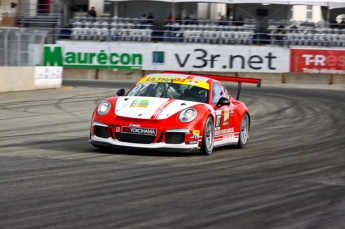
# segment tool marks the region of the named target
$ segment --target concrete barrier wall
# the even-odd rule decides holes
[[[59,76],[54,71],[59,67],[4,67],[0,67],[0,92],[29,90],[53,88],[61,87],[61,80],[58,80]],[[203,74],[215,74],[231,76],[261,78],[263,84],[279,84],[283,83],[290,84],[324,84],[345,85],[345,75],[317,74],[303,74],[285,73],[281,74],[267,73],[235,73],[231,72],[227,73],[203,72]],[[81,69],[74,69],[64,68],[63,73],[63,79],[89,79],[112,80],[124,80],[137,81],[144,75],[162,72],[160,71],[123,70]],[[48,78],[47,80],[45,73],[46,71],[50,72]],[[43,70],[45,71],[42,73],[38,73],[38,69]],[[49,79],[50,76],[54,79]]]
[[[0,92],[20,91],[27,90],[43,89],[52,88],[57,88],[61,87],[62,83],[62,67],[0,67]]]
[[[345,75],[333,75],[333,82],[331,83],[336,84],[345,85]]]
[[[35,68],[33,67],[0,67],[0,92],[18,91],[25,90],[34,90],[35,88],[34,82],[35,72]]]
[[[261,78],[263,84],[279,84],[283,83],[290,84],[336,84],[345,85],[345,75],[318,74],[310,74],[288,73],[240,73],[230,72],[226,73],[222,72],[194,72],[192,73],[212,74],[216,74],[230,76],[246,77],[257,78]],[[112,80],[125,80],[136,81],[144,75],[162,72],[160,71],[152,71],[130,70],[105,70],[101,69],[97,70],[93,69],[71,69],[65,68],[63,76],[64,79],[89,79]]]

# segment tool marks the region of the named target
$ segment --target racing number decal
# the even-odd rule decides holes
[[[131,90],[135,92],[136,92],[144,90],[144,89],[150,85],[155,84],[157,83],[147,83],[147,82],[142,84],[138,84]]]
[[[216,110],[215,111],[215,128],[218,129],[220,128],[221,120],[222,110],[220,109]]]
[[[220,127],[221,119],[221,115],[216,115],[216,122],[215,127]]]

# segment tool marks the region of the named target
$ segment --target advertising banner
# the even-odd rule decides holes
[[[157,65],[156,69],[161,70],[199,71],[218,72],[263,72],[269,73],[289,72],[289,49],[278,47],[264,47],[240,45],[213,45],[191,44],[172,44],[166,45],[162,44],[158,44],[152,55],[163,56],[163,60],[158,58],[153,60],[153,64]]]
[[[345,50],[325,49],[291,49],[290,58],[291,58],[290,63],[291,64],[290,68],[290,72],[301,73],[309,73],[332,74],[345,74]]]
[[[230,72],[257,72],[278,73],[289,72],[289,49],[281,47],[264,47],[240,45],[222,45],[173,43],[144,43],[116,42],[106,43],[63,41],[58,41],[57,45],[46,45],[43,50],[43,59],[39,62],[44,66],[60,66],[74,68],[126,69],[184,71]]]

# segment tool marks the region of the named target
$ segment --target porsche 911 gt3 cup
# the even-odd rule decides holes
[[[107,147],[118,147],[139,148],[150,150],[193,151],[197,150],[206,155],[211,154],[215,146],[236,145],[241,148],[248,142],[250,127],[250,115],[248,109],[242,102],[238,101],[239,92],[236,99],[231,96],[219,80],[238,82],[240,91],[242,83],[256,83],[259,88],[261,79],[217,76],[169,72],[164,72],[159,74],[151,74],[142,78],[127,92],[123,89],[117,90],[117,96],[105,99],[94,110],[91,122],[90,135],[90,143],[96,147],[102,148]]]

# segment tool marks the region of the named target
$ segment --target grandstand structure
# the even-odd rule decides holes
[[[73,22],[71,23],[73,27],[71,31],[70,39],[75,40],[87,40],[110,41],[151,41],[152,35],[152,24],[144,22],[139,19],[135,18],[116,18],[110,19],[104,18],[100,18],[82,17],[76,16]]]
[[[313,23],[302,21],[293,21],[281,20],[279,21],[269,20],[268,24],[268,28],[271,39],[271,44],[277,44],[289,46],[291,45],[316,46],[345,47],[345,23],[343,27],[335,27],[330,23],[323,22]],[[276,32],[280,29],[280,33]]]
[[[1,33],[0,50],[2,64],[23,65],[30,64],[30,58],[29,54],[30,44],[53,44],[60,40],[107,42],[170,42],[215,44],[234,45],[238,44],[249,45],[298,46],[333,47],[345,47],[345,24],[332,24],[335,18],[344,12],[345,4],[344,0],[266,0],[262,1],[254,0],[153,0],[149,1],[127,0],[107,0],[112,6],[111,10],[105,14],[101,10],[95,18],[88,15],[87,11],[96,0],[80,0],[76,2],[86,2],[90,7],[82,7],[66,0],[45,1],[27,0],[2,0],[0,8],[0,29]],[[292,6],[310,4],[320,7],[320,21],[304,20],[300,21],[292,20]],[[143,12],[153,12],[155,19],[145,20],[140,17]],[[174,19],[167,21],[166,17],[171,12]],[[190,14],[190,21],[184,18]],[[221,8],[214,4],[223,4]],[[221,15],[226,19],[220,21]],[[11,31],[8,27],[14,27]],[[106,0],[98,0],[102,2]],[[243,18],[239,19],[243,14]]]
[[[313,1],[287,0],[250,1],[230,0],[218,0],[214,1],[204,0],[196,1],[176,0],[137,1],[131,0],[124,1],[118,0],[112,0],[112,11],[109,15],[96,18],[88,18],[86,12],[80,13],[72,18],[70,32],[66,31],[64,36],[59,36],[63,39],[107,41],[153,41],[221,44],[246,44],[251,45],[260,44],[283,45],[287,46],[294,45],[323,46],[345,46],[344,27],[334,28],[330,20],[345,7],[345,2],[339,0],[329,1],[317,0]],[[314,12],[314,20],[307,20],[308,14],[305,20],[293,20],[299,12],[292,13],[292,8],[296,5],[310,3],[319,8],[318,16]],[[147,23],[139,18],[142,9],[157,15],[154,20]],[[175,21],[165,21],[168,12],[172,12]],[[193,20],[189,21],[183,19],[188,14],[192,15]],[[244,15],[241,21],[236,20],[240,15]],[[225,16],[225,20],[219,21],[221,15]],[[223,4],[223,10],[216,5]],[[89,3],[97,2],[89,0]]]
[[[185,21],[181,20],[179,24],[165,24],[163,32],[153,37],[154,32],[152,23],[146,23],[137,18],[99,18],[81,17],[77,16],[73,18],[70,39],[75,40],[118,41],[144,41],[148,42],[154,39],[159,41],[170,42],[201,43],[226,44],[262,44],[259,36],[257,19],[245,19],[241,22],[237,21],[224,21],[220,26],[218,20],[199,20],[195,24],[190,24]],[[274,45],[283,45],[288,46],[292,45],[315,46],[328,46],[345,47],[345,27],[333,28],[331,23],[321,22],[316,23],[303,21],[275,20],[269,19],[267,25],[269,44]]]

